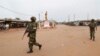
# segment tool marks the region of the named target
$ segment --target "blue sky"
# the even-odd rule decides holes
[[[4,18],[8,17],[9,18],[13,18],[18,17],[24,20],[30,20],[28,19],[32,16],[36,16],[38,20],[38,16],[39,12],[41,16],[40,15],[41,20],[44,20],[44,17],[45,11],[48,11],[48,19],[51,20],[64,21],[68,21],[68,17],[70,17],[70,20],[73,21],[75,17],[75,20],[86,20],[88,15],[89,20],[90,19],[94,18],[97,19],[99,18],[100,20],[100,9],[99,4],[100,6],[100,0],[0,0],[0,5],[9,9],[10,9],[14,11],[19,13],[16,13],[12,12],[0,7],[0,18]]]

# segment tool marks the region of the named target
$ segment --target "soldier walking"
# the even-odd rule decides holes
[[[95,40],[95,30],[97,30],[97,25],[94,19],[92,19],[89,25],[90,31],[90,40],[96,41]]]
[[[29,42],[28,43],[29,47],[29,51],[26,53],[32,53],[33,51],[33,45],[35,45],[39,47],[39,51],[41,49],[42,45],[36,42],[36,32],[37,28],[36,17],[31,17],[31,22],[29,23],[25,32],[24,35],[27,33],[29,34],[27,35],[29,38]]]

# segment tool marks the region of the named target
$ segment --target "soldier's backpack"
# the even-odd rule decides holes
[[[97,26],[96,25],[95,23],[90,23],[89,27],[93,29]]]

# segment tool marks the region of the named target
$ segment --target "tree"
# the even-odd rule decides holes
[[[20,18],[16,18],[16,20],[20,20]]]

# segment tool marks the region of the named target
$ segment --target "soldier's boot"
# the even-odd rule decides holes
[[[29,48],[30,50],[26,53],[33,53],[33,44],[29,44]]]
[[[33,50],[31,48],[30,51],[26,52],[29,53],[33,53]]]
[[[41,51],[42,45],[38,43],[35,43],[33,44],[39,47],[39,51],[40,49]]]
[[[42,46],[43,45],[39,45],[39,50],[41,50]]]

